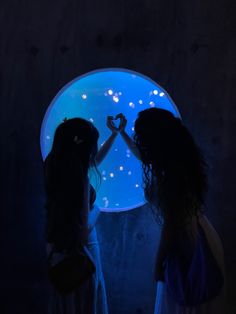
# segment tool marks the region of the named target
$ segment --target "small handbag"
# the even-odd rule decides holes
[[[178,252],[174,252],[167,257],[164,264],[164,281],[165,281],[169,292],[175,301],[177,303],[182,306],[193,307],[209,301],[216,297],[220,293],[224,283],[224,278],[221,270],[207,242],[204,232],[199,225],[199,231],[195,249],[192,259],[189,265],[183,267],[183,262]]]
[[[67,256],[62,260],[54,265],[49,265],[48,270],[49,279],[54,287],[61,295],[65,295],[71,292],[82,284],[94,273],[96,269],[94,264],[87,254],[82,250],[74,255]],[[49,254],[49,259],[50,259],[53,253]]]

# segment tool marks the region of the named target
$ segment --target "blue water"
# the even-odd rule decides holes
[[[147,108],[154,107],[163,108],[170,111],[176,116],[180,115],[173,101],[164,89],[152,80],[136,72],[122,69],[104,69],[91,72],[77,78],[67,84],[55,97],[48,108],[43,121],[41,129],[41,151],[44,160],[51,148],[56,127],[66,118],[81,117],[91,121],[96,126],[100,133],[99,146],[104,142],[111,132],[106,126],[106,118],[108,115],[115,116],[121,112],[127,117],[128,121],[126,129],[127,133],[132,137],[134,122],[139,111]],[[138,206],[144,203],[144,199],[142,187],[142,178],[140,162],[134,157],[119,135],[116,140],[106,159],[100,164],[99,169],[102,175],[102,183],[97,191],[97,203],[105,211],[116,211],[127,210]],[[96,181],[92,175],[91,180],[96,187]]]

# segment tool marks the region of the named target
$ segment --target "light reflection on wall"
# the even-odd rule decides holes
[[[51,148],[54,134],[56,127],[62,122],[64,118],[82,117],[92,122],[98,129],[100,133],[99,146],[103,143],[110,134],[110,130],[106,126],[106,118],[108,115],[115,116],[121,112],[127,117],[128,121],[126,129],[127,133],[132,136],[134,129],[134,122],[139,111],[147,108],[154,107],[163,108],[170,111],[176,116],[180,115],[174,103],[168,94],[156,83],[150,79],[136,72],[123,69],[102,69],[85,74],[75,79],[64,87],[56,96],[51,103],[45,115],[41,129],[41,151],[44,160]],[[99,167],[102,177],[102,183],[98,189],[97,194],[97,204],[105,211],[116,211],[127,210],[142,205],[144,201],[142,186],[141,164],[137,161],[123,141],[120,136],[118,136],[109,154]],[[96,180],[91,176],[92,183],[96,186]]]

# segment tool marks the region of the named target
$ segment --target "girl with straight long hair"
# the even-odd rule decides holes
[[[58,126],[55,132],[52,148],[44,163],[47,219],[47,228],[46,233],[47,247],[50,265],[55,265],[66,257],[74,254],[82,249],[93,261],[96,267],[96,271],[94,275],[68,295],[64,296],[60,294],[52,288],[49,307],[49,314],[107,314],[108,310],[105,286],[101,263],[99,244],[97,238],[95,225],[100,212],[98,206],[95,205],[96,193],[89,181],[89,171],[95,168],[104,159],[115,139],[118,131],[115,127],[112,130],[112,134],[98,152],[97,143],[99,135],[98,131],[92,123],[81,118],[74,118],[66,120]]]

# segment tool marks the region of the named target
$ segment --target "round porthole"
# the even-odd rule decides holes
[[[124,69],[110,68],[112,69],[102,69],[87,73],[74,79],[65,86],[55,97],[48,108],[43,121],[41,129],[41,151],[44,160],[51,148],[56,127],[66,118],[81,117],[91,121],[96,126],[100,133],[99,146],[106,140],[110,134],[110,130],[106,127],[106,116],[115,116],[121,112],[127,117],[128,122],[126,128],[127,133],[132,136],[134,124],[136,118],[139,111],[152,107],[162,108],[171,111],[174,115],[179,117],[180,115],[173,101],[164,89],[149,78],[139,73]],[[102,181],[97,191],[97,204],[101,207],[103,211],[120,211],[132,209],[144,204],[144,199],[142,187],[142,179],[141,164],[132,154],[119,134],[113,146],[105,160],[100,164],[99,169],[102,177]],[[91,181],[95,180],[92,175]]]

